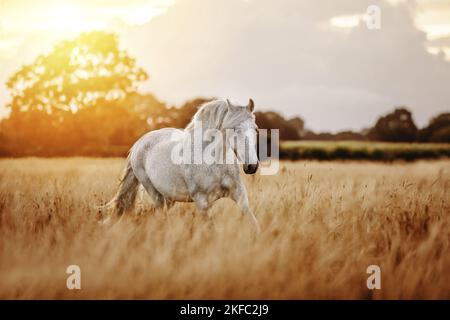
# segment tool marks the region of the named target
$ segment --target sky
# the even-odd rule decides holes
[[[104,30],[118,33],[122,47],[126,49],[137,59],[137,63],[149,72],[151,78],[139,88],[141,92],[151,92],[161,100],[173,105],[180,105],[186,100],[201,96],[227,98],[243,105],[251,96],[260,110],[275,110],[286,116],[299,116],[304,119],[307,127],[316,131],[359,130],[373,125],[378,117],[391,111],[396,106],[406,106],[412,111],[417,124],[424,127],[433,116],[441,112],[450,112],[450,0],[316,0],[109,0],[0,0],[0,114],[6,115],[4,106],[10,99],[4,83],[21,65],[29,63],[40,54],[49,52],[54,44],[63,39],[72,38],[81,32],[93,30]],[[367,28],[367,8],[373,4],[380,8],[380,29]]]

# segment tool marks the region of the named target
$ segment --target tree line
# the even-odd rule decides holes
[[[22,66],[17,72],[10,77],[6,85],[11,95],[11,101],[6,105],[10,115],[0,121],[0,156],[60,156],[81,155],[104,156],[123,156],[131,145],[144,133],[164,127],[185,127],[200,105],[212,98],[199,98],[188,101],[179,107],[171,106],[161,101],[150,93],[140,93],[137,89],[138,85],[149,78],[148,73],[136,65],[136,61],[125,50],[120,49],[117,36],[106,32],[90,32],[57,44],[50,53],[38,56],[31,64]],[[450,142],[450,113],[445,113],[434,117],[426,128],[418,129],[413,120],[411,113],[405,108],[399,108],[377,120],[373,127],[362,132],[318,133],[305,129],[304,121],[299,117],[287,119],[280,114],[273,111],[256,113],[256,121],[260,129],[280,129],[280,139],[285,140],[366,140],[410,142],[414,141],[429,142]]]

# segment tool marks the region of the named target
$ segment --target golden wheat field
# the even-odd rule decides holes
[[[99,213],[95,206],[104,203],[114,195],[124,159],[69,158],[65,159],[31,159],[0,160],[0,298],[50,299],[111,298],[214,299],[218,298],[293,299],[321,298],[342,299],[407,299],[450,298],[450,161],[417,162],[413,163],[313,162],[282,163],[280,171],[276,176],[245,176],[251,206],[261,223],[262,232],[256,236],[250,224],[231,200],[218,200],[212,210],[214,223],[197,215],[193,204],[177,204],[168,211],[152,212],[150,200],[142,193],[135,212],[110,229],[98,224]],[[66,267],[73,264],[81,267],[81,290],[68,290],[66,286]],[[371,290],[366,287],[367,267],[373,263],[381,267],[381,290]]]

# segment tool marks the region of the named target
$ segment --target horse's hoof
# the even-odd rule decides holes
[[[260,223],[256,224],[255,225],[255,234],[260,234],[261,232],[261,228],[259,224]]]
[[[107,227],[111,226],[113,223],[112,219],[110,218],[112,217],[108,217],[104,219],[99,221],[99,225]]]

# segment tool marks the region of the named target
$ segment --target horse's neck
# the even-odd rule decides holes
[[[191,124],[184,129],[184,131],[187,135],[188,136],[202,136],[203,139],[203,137],[205,132],[207,132],[209,130],[219,130],[224,136],[224,130],[210,126],[204,125],[202,123],[198,122],[199,123],[195,123]]]
[[[201,131],[205,131],[209,129],[220,130],[222,129],[220,128],[216,128],[215,126],[209,125],[200,121],[196,121],[196,122],[189,123],[185,128],[184,131],[189,133],[191,132],[200,130]]]
[[[195,139],[201,139],[202,143],[202,147],[204,148],[215,140],[209,139],[205,137],[204,133],[209,129],[218,130],[220,133],[222,138],[222,142],[220,146],[223,150],[227,150],[231,148],[227,140],[226,133],[226,129],[220,129],[212,127],[208,127],[203,125],[199,123],[195,123],[187,127],[184,130],[186,134],[184,139],[189,139],[193,143]]]

